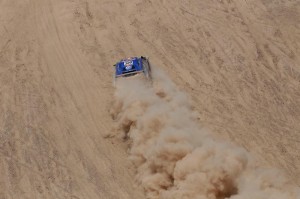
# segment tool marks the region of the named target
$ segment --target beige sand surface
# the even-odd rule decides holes
[[[279,0],[195,0],[187,1],[115,0],[0,0],[0,198],[6,199],[33,198],[92,198],[135,198],[139,199],[144,198],[144,193],[134,182],[135,171],[128,158],[127,143],[117,136],[109,138],[114,124],[109,112],[114,91],[112,84],[113,63],[121,58],[134,55],[149,55],[153,64],[167,72],[176,85],[190,96],[193,106],[199,113],[199,123],[213,132],[217,136],[231,141],[254,154],[263,165],[282,169],[296,186],[300,184],[300,2],[296,0],[287,1]]]

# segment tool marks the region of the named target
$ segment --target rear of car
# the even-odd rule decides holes
[[[150,70],[150,65],[149,61],[146,57],[140,56],[142,57],[131,57],[124,59],[121,60],[114,65],[115,66],[114,83],[117,78],[123,77],[127,77],[142,73],[144,74],[147,79],[151,79]]]
[[[116,78],[124,76],[128,76],[137,74],[138,73],[143,72],[143,66],[142,59],[137,57],[129,57],[131,58],[124,59],[119,62],[115,65],[116,69],[115,76]]]

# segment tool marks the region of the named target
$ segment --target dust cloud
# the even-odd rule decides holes
[[[119,79],[116,85],[115,100],[111,110],[112,115],[116,123],[118,132],[122,132],[130,142],[130,158],[136,167],[136,182],[143,187],[148,198],[154,199],[158,198],[167,199],[222,199],[226,198],[239,199],[300,199],[299,189],[293,186],[280,171],[259,166],[247,151],[228,142],[214,138],[209,132],[199,126],[196,113],[189,104],[189,100],[185,94],[177,89],[173,82],[163,72],[156,69],[153,75],[153,84],[136,78]]]

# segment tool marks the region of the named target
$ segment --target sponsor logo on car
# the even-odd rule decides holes
[[[133,62],[132,60],[126,60],[125,62],[124,60],[124,65],[126,70],[130,70],[132,68]]]

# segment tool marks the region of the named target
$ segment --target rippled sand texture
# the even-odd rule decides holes
[[[86,199],[105,198],[140,199],[146,197],[142,187],[135,182],[136,170],[129,158],[128,149],[131,140],[124,141],[114,128],[115,124],[109,112],[115,90],[112,84],[113,64],[121,58],[134,55],[147,55],[156,67],[164,70],[179,90],[183,90],[190,99],[193,110],[197,112],[199,125],[209,129],[214,136],[244,148],[256,157],[260,164],[282,170],[294,186],[300,186],[300,31],[300,1],[250,0],[193,0],[189,1],[119,0],[110,1],[100,0],[0,0],[0,198],[8,199],[25,198],[59,198]]]

